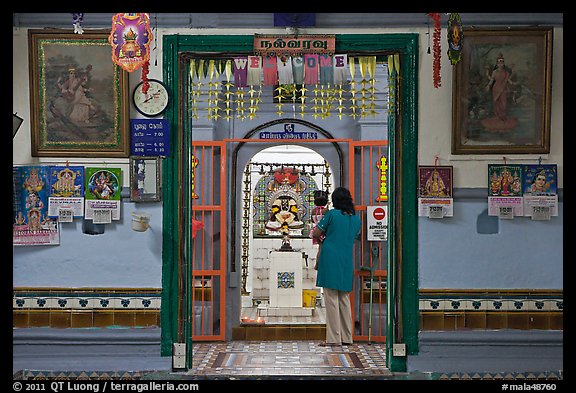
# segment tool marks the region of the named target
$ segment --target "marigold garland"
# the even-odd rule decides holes
[[[434,22],[433,43],[433,79],[434,87],[437,88],[441,86],[441,46],[440,42],[441,36],[441,28],[440,13],[429,13],[428,15],[432,18]]]

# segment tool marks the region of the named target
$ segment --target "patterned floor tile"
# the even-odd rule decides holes
[[[224,343],[195,343],[193,350],[193,364],[192,369],[188,371],[189,375],[319,375],[325,376],[336,375],[340,376],[391,375],[390,371],[386,368],[385,353],[385,344],[372,344],[358,343],[348,346],[324,347],[319,346],[320,341],[274,341],[268,342],[235,341]]]

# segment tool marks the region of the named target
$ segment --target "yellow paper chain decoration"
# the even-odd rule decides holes
[[[277,116],[285,115],[285,105],[292,104],[292,112],[294,117],[299,113],[303,119],[309,110],[314,118],[325,119],[335,114],[340,119],[347,115],[356,118],[377,115],[377,95],[378,91],[376,83],[377,61],[376,56],[348,57],[350,80],[339,84],[326,84],[318,82],[313,87],[309,85],[278,85],[273,93]],[[239,87],[233,90],[233,59],[197,59],[190,59],[189,68],[190,92],[190,104],[189,113],[193,119],[198,119],[198,110],[203,108],[200,102],[206,102],[207,119],[215,121],[221,118],[229,121],[234,116],[241,120],[256,118],[260,109],[263,83],[251,85],[247,88]],[[398,77],[400,66],[400,58],[398,54],[386,57],[390,74],[395,70],[394,77]],[[390,87],[390,98],[394,97],[394,88]],[[236,115],[234,115],[234,104],[236,104]],[[311,99],[311,106],[306,102]],[[349,90],[350,96],[346,97]],[[346,100],[350,101],[349,106]]]

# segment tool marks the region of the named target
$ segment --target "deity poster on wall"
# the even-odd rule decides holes
[[[543,212],[550,216],[558,216],[557,174],[557,164],[537,164],[535,165],[524,165],[524,181],[523,185],[524,205],[524,215],[534,217],[538,213]]]
[[[150,59],[150,43],[153,37],[150,27],[150,19],[148,13],[119,13],[113,16],[111,33],[108,39],[112,47],[112,60],[128,72],[132,72],[140,67]]]
[[[491,216],[498,216],[502,218],[513,218],[513,216],[523,216],[523,191],[522,187],[523,177],[523,165],[492,164],[488,164],[488,214]]]
[[[48,176],[49,166],[18,166],[13,168],[13,209],[14,213],[13,232],[13,245],[57,245],[60,243],[58,221],[48,218]]]
[[[453,166],[419,166],[419,196],[418,200],[419,210],[419,216],[424,216],[432,218],[453,217]]]
[[[51,218],[58,218],[60,222],[66,221],[62,218],[67,217],[71,220],[75,217],[80,217],[84,215],[84,166],[51,166],[49,169],[49,198],[48,213]]]
[[[93,168],[87,167],[85,170],[86,188],[85,197],[86,201],[85,206],[85,218],[93,220],[94,223],[108,223],[112,220],[120,220],[120,214],[121,193],[122,181],[122,172],[121,168]]]

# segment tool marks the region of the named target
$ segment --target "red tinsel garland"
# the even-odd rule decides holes
[[[434,87],[437,88],[441,86],[441,46],[440,42],[441,32],[441,28],[440,13],[429,13],[428,15],[432,18],[434,22],[433,43],[433,79]]]
[[[141,75],[143,83],[142,90],[142,91],[146,95],[149,88],[148,76],[149,70],[149,60],[147,60],[143,63],[142,68]]]

